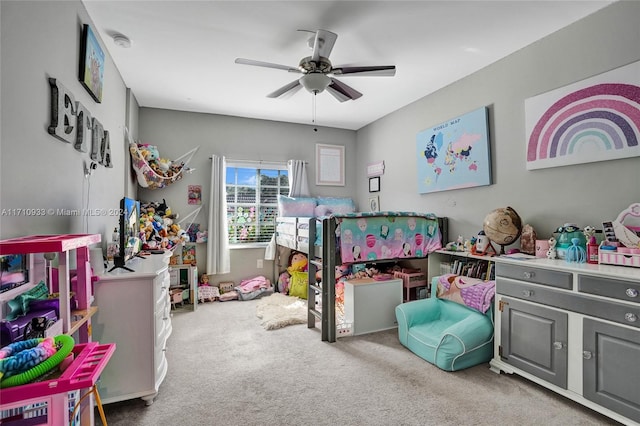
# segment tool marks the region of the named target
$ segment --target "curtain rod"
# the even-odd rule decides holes
[[[232,162],[238,162],[255,163],[259,164],[266,163],[277,163],[282,161],[272,160],[247,160],[231,158],[226,159]],[[213,159],[210,155],[209,160]],[[308,164],[307,160],[306,162],[305,160],[305,164]],[[289,161],[288,159],[287,162]]]

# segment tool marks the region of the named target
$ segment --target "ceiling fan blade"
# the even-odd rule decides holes
[[[339,67],[333,68],[332,73],[336,75],[361,76],[394,76],[396,72],[396,66],[354,66],[352,67]]]
[[[322,57],[328,58],[333,48],[337,38],[337,34],[329,31],[320,29],[321,30],[317,30],[313,47],[312,61],[317,62]]]
[[[343,93],[335,89],[331,86],[326,87],[326,91],[335,97],[338,101],[343,102],[350,100],[351,100],[351,98]]]
[[[279,69],[291,72],[301,73],[301,70],[296,67],[294,67],[266,62],[248,59],[242,58],[237,58],[234,63],[241,64],[255,66],[270,68]]]
[[[290,92],[289,94],[293,94],[294,93],[302,87],[299,81],[300,80],[295,80],[267,95],[267,97],[272,98],[277,98],[282,96]]]
[[[331,83],[327,88],[336,98],[342,102],[341,98],[334,94],[334,91],[340,93],[344,97],[354,100],[360,98],[363,94],[346,84],[334,78],[331,78]]]

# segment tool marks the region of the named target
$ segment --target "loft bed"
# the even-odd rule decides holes
[[[278,217],[276,227],[276,244],[305,253],[309,258],[308,309],[308,328],[316,328],[316,319],[320,321],[322,341],[336,342],[336,267],[370,263],[396,262],[405,260],[424,259],[432,252],[442,247],[442,241],[446,241],[447,220],[431,214],[424,214],[409,212],[362,212],[315,217]],[[321,271],[322,283],[332,283],[335,285],[324,285],[315,281],[317,271]],[[321,295],[321,309],[316,306],[316,293]]]

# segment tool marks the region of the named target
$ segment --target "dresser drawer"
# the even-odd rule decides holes
[[[623,300],[640,303],[640,282],[615,279],[586,275],[579,275],[578,280],[578,291],[585,293],[593,294]]]
[[[549,270],[526,266],[496,263],[496,276],[504,277],[543,285],[565,289],[572,289],[573,285],[572,280],[572,274],[568,272]]]
[[[159,312],[154,315],[154,330],[155,334],[154,343],[154,347],[164,347],[166,341],[169,335],[170,318],[163,312]]]
[[[155,278],[153,283],[154,289],[154,299],[155,303],[154,312],[159,312],[163,311],[166,305],[170,303],[169,298],[169,292],[168,294],[169,284],[168,273],[164,273],[159,275]]]
[[[528,284],[500,277],[496,280],[496,292],[500,294],[574,312],[640,328],[640,305],[601,300],[596,298],[567,291],[549,289],[533,284]]]

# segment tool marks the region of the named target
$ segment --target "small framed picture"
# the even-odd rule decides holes
[[[369,192],[379,192],[380,190],[380,178],[381,177],[378,176],[369,178]]]
[[[379,201],[379,196],[372,196],[374,197],[369,197],[369,201],[370,211],[372,212],[376,212],[380,210]]]
[[[102,101],[105,61],[105,55],[100,45],[96,36],[90,26],[85,23],[82,34],[79,69],[79,80],[96,102],[100,103]]]
[[[202,203],[202,197],[201,195],[202,189],[201,185],[188,185],[188,204],[199,205],[203,204]]]

